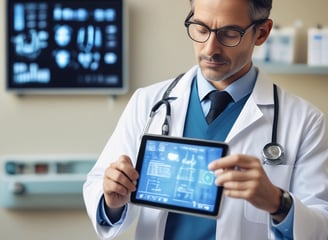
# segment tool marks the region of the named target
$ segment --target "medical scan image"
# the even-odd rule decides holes
[[[94,4],[70,1],[46,1],[12,2],[8,33],[10,66],[9,77],[10,84],[17,87],[30,85],[39,88],[46,87],[83,87],[103,86],[120,87],[122,83],[122,14],[119,5],[108,4],[104,1],[97,1],[103,4]]]

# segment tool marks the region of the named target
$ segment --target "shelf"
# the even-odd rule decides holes
[[[254,64],[259,67],[262,68],[265,72],[275,74],[297,74],[318,75],[328,75],[328,66],[310,66],[306,64],[293,64],[273,63],[267,63],[259,62],[255,61]]]
[[[49,209],[70,208],[79,209],[84,208],[84,204],[82,194],[83,185],[86,180],[87,174],[93,166],[97,158],[97,155],[91,154],[79,154],[77,155],[37,155],[5,156],[0,158],[0,207],[11,209]]]

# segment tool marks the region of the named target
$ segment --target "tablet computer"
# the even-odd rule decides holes
[[[131,202],[145,206],[165,209],[171,211],[195,215],[200,215],[210,217],[217,217],[219,212],[223,191],[223,187],[219,187],[215,185],[215,176],[213,172],[208,170],[208,164],[212,161],[222,157],[226,155],[228,151],[228,145],[222,142],[210,141],[197,139],[173,137],[158,135],[153,135],[145,134],[142,138],[136,164],[136,169],[139,173],[139,177],[136,187],[136,191],[131,194]]]

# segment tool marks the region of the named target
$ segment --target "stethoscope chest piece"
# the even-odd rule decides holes
[[[282,146],[276,143],[269,143],[264,146],[263,151],[264,163],[271,165],[278,165],[282,163],[284,154],[284,151]]]

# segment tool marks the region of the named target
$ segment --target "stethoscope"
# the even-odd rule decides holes
[[[282,163],[284,159],[284,151],[283,147],[279,144],[277,142],[277,130],[278,126],[279,108],[279,102],[277,90],[277,87],[274,83],[273,87],[274,95],[274,113],[272,131],[272,137],[271,142],[265,145],[262,151],[262,152],[264,159],[264,163],[271,165],[278,165]]]
[[[271,142],[267,144],[263,147],[262,154],[264,159],[262,164],[274,165],[278,165],[283,163],[284,157],[284,150],[282,146],[277,143],[277,134],[279,111],[279,102],[277,90],[277,87],[274,83],[273,87],[274,97],[274,111],[272,131],[272,137]],[[165,106],[166,110],[165,118],[161,127],[162,135],[169,135],[170,129],[171,110],[171,106],[170,102],[176,100],[178,97],[169,97],[172,90],[176,85],[183,75],[184,74],[180,74],[179,76],[174,79],[167,89],[163,95],[162,99],[155,104],[151,109],[148,120],[143,131],[144,133],[148,132],[150,126],[153,118],[159,108],[163,105]]]

